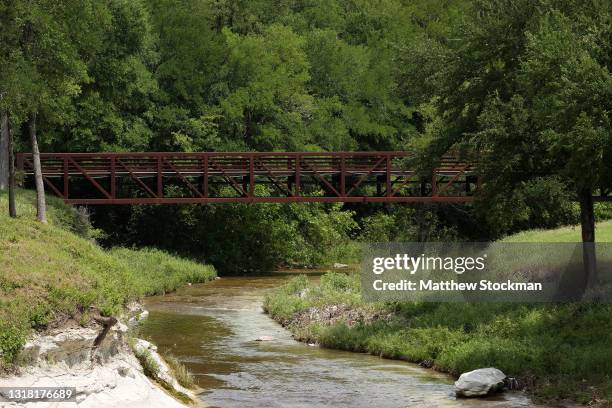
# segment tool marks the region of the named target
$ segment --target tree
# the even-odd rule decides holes
[[[12,17],[6,20],[7,31],[12,34],[5,43],[14,63],[18,63],[21,73],[19,80],[13,86],[13,100],[21,99],[22,103],[20,110],[27,118],[27,126],[33,153],[33,161],[37,192],[38,221],[46,222],[46,208],[36,127],[38,117],[42,114],[48,117],[61,117],[64,108],[79,91],[79,84],[87,79],[86,67],[81,58],[80,52],[88,46],[85,41],[90,32],[88,25],[96,20],[95,4],[81,1],[68,1],[59,3],[48,0],[26,2],[14,1],[5,6],[5,12]]]
[[[37,197],[37,218],[39,222],[47,224],[46,209],[46,205],[44,185],[42,173],[40,154],[36,133],[36,120],[37,114],[34,112],[30,114],[27,125],[32,151],[32,159],[34,167],[34,173]]]
[[[23,104],[22,93],[19,88],[24,78],[23,73],[23,59],[19,53],[18,42],[18,31],[13,23],[16,18],[16,13],[12,3],[0,2],[0,44],[4,44],[0,49],[0,150],[0,172],[3,178],[6,170],[6,185],[8,189],[9,207],[9,215],[16,218],[15,188],[14,141],[12,127],[12,113],[21,111]],[[0,183],[5,182],[0,179]]]
[[[612,147],[610,116],[612,108],[612,78],[610,74],[610,46],[603,39],[612,36],[610,24],[611,10],[608,2],[576,1],[532,1],[479,0],[468,24],[459,26],[455,36],[462,39],[458,44],[446,47],[442,54],[449,69],[441,76],[435,78],[440,91],[436,102],[444,123],[437,131],[429,146],[440,153],[458,145],[466,145],[479,153],[479,165],[485,181],[481,204],[483,209],[490,209],[500,205],[513,211],[512,200],[516,191],[535,179],[557,177],[565,182],[569,193],[578,199],[581,209],[582,238],[585,243],[594,243],[595,237],[592,195],[596,190],[608,187]],[[585,264],[590,275],[594,272],[594,253],[585,245]]]
[[[17,215],[16,211],[15,190],[16,188],[15,163],[13,141],[13,136],[11,127],[10,122],[10,117],[7,113],[7,120],[6,124],[7,138],[8,162],[9,179],[8,180],[9,202],[9,216],[15,219]]]
[[[1,92],[5,89],[8,89],[8,84],[0,82],[0,190],[8,189],[9,216],[13,218],[17,216],[16,212],[15,191],[16,185],[15,178],[15,171],[13,138],[11,126],[10,115],[7,109],[3,104],[6,103],[5,95],[7,91]]]
[[[152,75],[159,87],[154,106],[148,114],[150,126],[153,131],[150,147],[156,150],[186,151],[197,150],[232,150],[218,137],[219,109],[214,103],[225,90],[227,84],[218,84],[222,64],[227,55],[227,50],[224,35],[213,27],[216,12],[221,12],[226,6],[216,1],[214,5],[198,0],[181,1],[175,0],[156,0],[147,2],[150,15],[152,30],[151,37],[158,38],[155,44],[158,58],[152,66]]]
[[[8,111],[2,109],[2,104],[0,104],[0,190],[8,190],[9,212],[10,217],[16,218],[16,213],[15,190],[16,186],[15,177],[14,149],[13,136],[11,126],[10,115]],[[0,102],[4,99],[2,94],[0,94]]]
[[[521,86],[520,90],[528,99],[533,121],[539,124],[539,131],[550,147],[550,152],[557,161],[557,172],[572,182],[581,208],[582,239],[585,244],[584,254],[589,276],[595,279],[595,251],[592,244],[595,240],[595,216],[592,196],[598,188],[609,187],[607,176],[612,169],[612,75],[602,57],[598,43],[579,27],[573,27],[570,18],[557,10],[552,10],[541,19],[540,26],[527,34],[527,45],[521,63],[518,80]],[[592,24],[590,29],[606,30],[590,15]],[[612,17],[609,7],[602,8],[601,13],[608,11],[608,17]],[[612,29],[607,25],[608,34],[612,34]]]
[[[16,34],[14,28],[10,23],[14,18],[12,11],[7,4],[0,3],[0,25],[2,28],[0,31],[0,44],[4,44],[0,49],[0,190],[4,190],[8,188],[9,184],[9,112],[11,105],[15,104],[15,78],[13,74],[15,73],[15,63],[18,57],[15,53],[15,48],[10,46],[15,44]]]
[[[45,126],[45,140],[41,141],[43,147],[63,151],[98,151],[149,150],[154,133],[150,123],[158,114],[155,103],[159,90],[152,71],[158,59],[148,13],[143,1],[122,1],[96,2],[98,22],[91,26],[86,48],[78,51],[87,69],[87,79],[79,83],[79,92],[64,106],[62,116],[47,118]]]
[[[4,110],[0,112],[0,190],[5,190],[8,188],[9,172],[9,167],[8,160],[9,162],[8,139],[8,113]]]
[[[224,30],[229,52],[223,71],[225,74],[221,82],[227,88],[218,101],[222,116],[220,130],[235,142],[237,146],[260,150],[271,150],[278,149],[301,150],[306,143],[307,135],[304,123],[311,114],[313,104],[312,97],[307,93],[306,84],[309,79],[309,65],[304,49],[304,39],[286,26],[275,24],[265,28],[263,35],[240,35],[233,33],[228,29]]]

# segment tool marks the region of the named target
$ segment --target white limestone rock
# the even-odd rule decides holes
[[[495,368],[483,368],[461,374],[459,378],[455,383],[455,391],[457,396],[466,397],[472,397],[485,396],[489,394],[503,390],[504,386],[504,380],[506,376],[503,372]]]
[[[18,358],[22,364],[31,364],[35,365],[46,364],[50,364],[62,362],[69,366],[90,360],[94,351],[93,344],[99,332],[91,328],[75,327],[77,328],[68,328],[42,335],[36,335],[26,342]],[[104,360],[117,353],[120,347],[123,332],[118,330],[109,332],[102,342],[95,351],[96,355]]]
[[[1,407],[51,408],[60,407],[99,408],[113,407],[148,408],[187,408],[188,406],[176,400],[146,376],[139,362],[121,337],[124,328],[119,326],[116,331],[110,331],[96,352],[104,354],[106,358],[91,360],[93,342],[99,332],[89,328],[67,328],[62,331],[36,336],[28,341],[21,356],[22,361],[28,360],[28,364],[21,368],[19,374],[0,378],[0,387],[42,387],[59,386],[76,388],[76,402],[35,402],[23,404],[13,403],[0,403]],[[195,400],[193,393],[180,386],[172,376],[171,371],[159,356],[155,345],[140,339],[137,343],[140,350],[148,350],[160,368],[159,378],[173,386],[176,390],[185,394]]]

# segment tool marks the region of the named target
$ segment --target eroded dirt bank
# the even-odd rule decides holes
[[[67,326],[36,335],[30,338],[19,357],[21,364],[11,376],[0,377],[0,387],[76,387],[76,401],[68,402],[30,402],[26,403],[4,402],[0,399],[0,407],[20,406],[41,408],[58,406],[65,407],[94,408],[116,406],[135,408],[143,407],[186,407],[187,399],[197,400],[190,391],[183,388],[172,378],[172,373],[157,354],[155,345],[130,337],[128,325],[134,326],[149,313],[137,305],[131,305],[128,315],[124,316],[125,323],[118,321],[106,330],[100,326],[81,327],[77,325]],[[142,363],[142,353],[155,362],[155,376],[160,381],[154,381],[146,375]],[[200,402],[199,406],[206,406]],[[179,397],[183,402],[175,398]]]

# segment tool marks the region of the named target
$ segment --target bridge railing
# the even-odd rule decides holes
[[[42,174],[47,186],[67,202],[78,204],[134,204],[240,202],[421,202],[470,202],[474,190],[478,185],[473,166],[450,156],[443,157],[438,165],[425,175],[410,165],[411,154],[407,152],[199,152],[191,153],[177,152],[144,152],[136,153],[41,153]],[[17,154],[17,167],[30,177],[33,173],[32,154]],[[256,185],[267,185],[269,189],[257,190]]]

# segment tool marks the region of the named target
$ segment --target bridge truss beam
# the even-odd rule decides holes
[[[150,152],[146,153],[45,153],[40,155],[44,181],[50,190],[70,204],[92,205],[103,204],[141,204],[307,202],[403,202],[408,203],[469,202],[479,183],[472,166],[447,155],[427,174],[419,173],[411,164],[411,155],[406,152],[203,152],[191,153]],[[17,168],[23,172],[27,180],[34,174],[31,154],[17,154]]]

